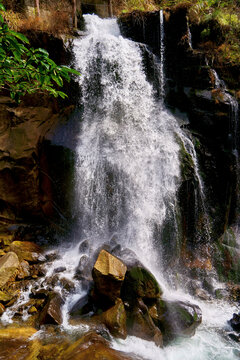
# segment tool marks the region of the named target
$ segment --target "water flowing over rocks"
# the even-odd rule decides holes
[[[161,299],[162,291],[158,283],[154,277],[145,267],[141,266],[139,260],[135,259],[134,264],[138,263],[138,267],[128,267],[118,258],[112,255],[105,250],[101,250],[93,269],[93,274],[97,271],[97,276],[93,275],[94,285],[93,292],[90,288],[90,293],[76,303],[71,311],[71,317],[82,317],[85,319],[93,313],[92,320],[105,324],[113,336],[125,339],[127,335],[133,335],[146,340],[154,341],[157,346],[163,347],[163,340],[166,342],[180,336],[190,336],[194,335],[196,327],[201,323],[201,311],[199,307],[190,303],[176,302],[168,302]],[[97,287],[97,297],[95,292]]]

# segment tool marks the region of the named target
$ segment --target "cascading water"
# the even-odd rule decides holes
[[[164,222],[167,211],[174,203],[178,180],[180,173],[178,155],[179,147],[175,140],[175,132],[181,130],[177,127],[175,119],[165,111],[159,110],[159,103],[155,101],[152,87],[147,81],[142,66],[141,52],[137,43],[121,38],[116,20],[101,20],[95,16],[85,16],[90,34],[82,40],[78,40],[75,44],[75,50],[76,62],[82,74],[81,83],[84,109],[82,129],[78,149],[79,161],[77,173],[78,185],[78,199],[80,206],[80,218],[81,228],[83,232],[82,237],[90,239],[96,244],[109,240],[114,234],[120,243],[135,250],[140,258],[145,262],[147,258],[154,259],[153,263],[160,266],[155,249],[154,233]]]

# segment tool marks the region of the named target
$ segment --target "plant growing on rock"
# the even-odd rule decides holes
[[[47,51],[40,48],[36,49],[29,47],[29,40],[22,34],[11,30],[4,20],[3,16],[0,13],[0,90],[5,90],[10,93],[11,98],[18,102],[24,95],[39,92],[47,93],[55,97],[59,96],[63,98],[68,97],[65,93],[57,89],[57,87],[62,87],[65,80],[70,82],[70,74],[80,75],[78,71],[69,68],[65,66],[58,66],[54,61],[50,59]],[[0,10],[5,12],[5,8],[0,1]]]

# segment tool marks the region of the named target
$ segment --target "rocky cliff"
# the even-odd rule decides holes
[[[200,206],[196,215],[195,211],[198,195],[196,191],[198,181],[194,175],[193,165],[183,149],[182,156],[182,183],[179,190],[180,219],[182,230],[182,253],[183,263],[187,257],[188,266],[211,269],[212,265],[209,259],[213,243],[218,240],[228,227],[238,222],[237,208],[238,188],[238,141],[239,131],[238,127],[239,115],[237,111],[237,100],[226,89],[224,85],[219,86],[218,81],[223,78],[227,87],[237,94],[239,83],[235,81],[240,76],[235,66],[230,66],[226,64],[216,64],[219,77],[218,78],[213,64],[209,65],[207,54],[198,47],[199,29],[195,25],[193,35],[191,35],[188,14],[188,6],[183,6],[164,11],[164,31],[165,61],[164,65],[166,77],[165,82],[165,103],[169,110],[177,117],[191,137],[195,145],[205,194],[204,202],[207,207]],[[118,21],[123,35],[141,43],[146,44],[156,56],[160,58],[160,44],[161,32],[159,12],[142,13],[137,11],[130,14],[122,15]],[[153,83],[156,79],[148,55],[145,55],[146,73]],[[232,257],[226,248],[218,253],[222,261],[227,256]],[[206,212],[210,227],[209,234],[204,234]],[[206,259],[199,261],[195,257]]]

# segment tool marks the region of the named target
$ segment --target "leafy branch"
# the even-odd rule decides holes
[[[70,74],[80,75],[79,72],[66,66],[58,66],[54,61],[50,59],[47,51],[41,48],[36,49],[29,47],[29,40],[22,34],[11,30],[5,22],[3,17],[0,13],[0,90],[8,90],[12,99],[19,103],[21,98],[22,97],[27,94],[32,94],[38,92],[45,92],[55,97],[59,96],[63,98],[68,97],[65,93],[57,89],[58,87],[62,87],[65,80],[69,82],[71,78]],[[0,1],[0,11],[5,11],[5,8]]]

